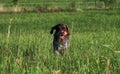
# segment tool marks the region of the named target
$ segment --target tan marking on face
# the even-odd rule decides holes
[[[66,30],[64,33],[64,36],[68,35],[67,34]]]

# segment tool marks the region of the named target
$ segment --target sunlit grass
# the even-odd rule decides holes
[[[50,74],[54,73],[69,74],[76,74],[74,73],[83,74],[87,73],[86,74],[90,73],[95,74],[100,74],[98,73],[104,74],[109,71],[112,74],[119,74],[120,72],[120,60],[119,53],[115,53],[115,51],[120,51],[120,37],[119,33],[120,29],[119,23],[120,25],[120,16],[116,14],[98,13],[93,12],[87,13],[81,13],[77,12],[69,13],[65,12],[63,13],[34,13],[6,14],[0,14],[0,51],[1,49],[0,56],[0,73],[3,74],[11,73],[12,74],[19,74],[17,73],[23,74],[27,73],[32,74]],[[67,24],[70,29],[71,34],[69,40],[70,38],[70,46],[68,50],[68,53],[63,56],[59,55],[54,55],[53,52],[52,45],[52,41],[53,37],[49,32],[52,26],[62,22]],[[13,19],[11,23],[12,24],[9,23],[11,18]],[[10,32],[9,37],[6,36],[8,36],[8,32]],[[11,25],[10,30],[8,25]]]

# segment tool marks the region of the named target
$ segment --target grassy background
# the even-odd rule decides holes
[[[18,0],[19,3],[35,3],[48,2],[71,2],[75,0],[73,0]],[[14,0],[1,0],[0,2],[3,3],[10,3]],[[82,0],[76,0],[77,1],[84,1]]]
[[[100,74],[98,73],[105,74],[106,72],[110,72],[112,74],[119,74],[120,72],[120,53],[115,53],[115,51],[120,51],[120,24],[120,17],[119,12],[115,12],[109,11],[111,12],[74,12],[68,13],[70,12],[49,13],[28,13],[4,14],[0,14],[0,73],[3,74],[34,74],[50,74],[54,73],[69,74],[76,74],[74,73],[83,74],[89,74],[87,73],[94,74]],[[71,33],[70,40],[70,46],[68,50],[68,53],[63,56],[57,55],[56,57],[53,53],[52,45],[52,41],[53,37],[49,32],[52,26],[57,24],[58,23],[66,23],[70,29]],[[10,23],[10,19],[12,19],[11,25]],[[105,68],[109,68],[108,70]]]
[[[104,3],[103,2],[98,0],[96,3],[96,7],[95,4],[95,0],[90,0],[87,2],[83,0],[74,0],[76,1],[72,0],[18,0],[17,6],[16,7],[13,3],[13,0],[0,0],[0,11],[1,13],[8,12],[58,12],[69,11],[67,12],[77,11],[82,12],[84,10],[99,10],[103,11],[108,10],[114,9],[112,10],[118,10],[119,12],[120,5],[120,1],[118,0],[116,0],[116,4],[112,4],[108,7],[105,7]]]

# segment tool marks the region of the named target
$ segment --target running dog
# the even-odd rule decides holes
[[[54,30],[55,30],[53,42],[53,46],[54,52],[55,54],[59,52],[62,56],[63,55],[65,50],[68,48],[69,44],[69,37],[70,33],[68,28],[66,24],[58,24],[54,26],[51,28],[51,29],[50,33],[53,34]]]

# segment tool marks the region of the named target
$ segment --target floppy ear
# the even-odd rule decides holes
[[[61,24],[58,24],[54,26],[51,28],[50,34],[53,34],[53,31]]]
[[[71,35],[70,34],[70,32],[66,24],[67,36]]]

